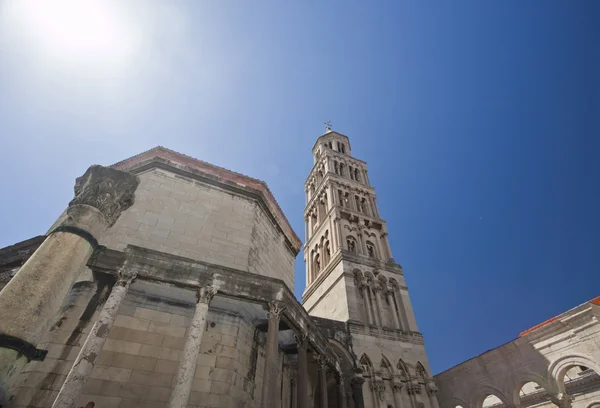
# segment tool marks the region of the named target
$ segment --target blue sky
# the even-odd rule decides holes
[[[169,2],[133,1],[107,1],[92,13],[66,7],[51,21],[13,0],[0,4],[0,134],[2,138],[0,248],[45,232],[72,196],[73,181],[91,164],[110,164],[159,144],[267,181],[299,236],[303,236],[303,182],[313,164],[310,149],[329,119],[335,130],[350,136],[354,155],[367,161],[382,213],[387,221],[394,258],[403,266],[434,374],[516,337],[519,332],[599,294],[600,200],[600,92],[599,1],[576,1],[328,2]],[[299,256],[296,265],[296,294],[302,294],[305,266]]]

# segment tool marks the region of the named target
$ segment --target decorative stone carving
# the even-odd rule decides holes
[[[296,343],[298,347],[302,346],[306,342],[308,338],[307,334],[301,333],[294,333],[293,335],[295,339]]]
[[[420,384],[418,382],[414,381],[407,385],[407,390],[409,394],[410,395],[414,395],[421,394],[422,389]]]
[[[351,385],[352,390],[362,389],[362,386],[365,381],[365,379],[361,376],[354,376],[350,382],[350,387]]]
[[[285,310],[285,306],[284,302],[277,300],[273,300],[268,303],[268,307],[265,307],[268,313],[268,317],[269,319],[274,318],[278,320],[279,320],[281,313]]]
[[[371,390],[375,393],[379,399],[379,400],[384,401],[385,399],[385,393],[386,389],[385,384],[383,380],[374,380],[370,385]]]
[[[119,217],[121,213],[133,205],[134,201],[134,193],[140,182],[139,177],[131,173],[97,165],[93,165],[87,170],[83,176],[77,178],[75,186],[75,197],[69,204],[69,208],[78,205],[86,205],[91,206],[99,210],[106,218],[109,227],[113,226]]]
[[[400,392],[404,385],[402,382],[398,381],[394,381],[392,384],[392,388],[394,392]]]
[[[326,357],[325,356],[317,355],[314,358],[314,360],[319,366],[321,370],[326,370],[327,368],[328,362]]]
[[[211,286],[206,286],[208,287],[199,288],[198,291],[197,296],[197,300],[200,304],[201,303],[209,304],[213,298],[217,293],[217,290]]]
[[[430,395],[435,395],[438,391],[438,389],[434,381],[429,381],[426,386],[427,393]]]

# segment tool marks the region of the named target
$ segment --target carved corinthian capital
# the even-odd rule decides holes
[[[207,286],[198,289],[198,293],[197,300],[198,298],[198,303],[202,303],[209,304],[213,298],[217,293],[217,290],[211,286]]]
[[[103,214],[107,221],[107,227],[113,226],[123,211],[132,206],[134,202],[134,193],[140,182],[139,177],[131,173],[108,167],[93,165],[87,170],[83,176],[77,178],[75,186],[75,197],[69,204],[69,209],[74,206],[79,205],[87,205],[96,208]]]
[[[282,312],[285,310],[285,303],[281,301],[277,300],[274,300],[269,302],[267,307],[265,307],[268,313],[268,317],[269,319],[273,318],[279,320]]]

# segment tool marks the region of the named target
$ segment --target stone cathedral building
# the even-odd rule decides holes
[[[156,408],[165,407],[438,408],[435,386],[412,309],[402,269],[392,258],[386,224],[380,213],[365,162],[352,156],[349,138],[328,128],[313,146],[314,166],[306,180],[306,242],[303,246],[265,183],[158,146],[109,167],[93,166],[75,182],[75,197],[47,233],[0,250],[0,385],[0,407],[43,407]],[[307,281],[301,304],[293,295],[294,261],[301,249],[305,260]]]
[[[600,299],[593,300],[522,333],[518,339],[432,377],[422,338],[416,323],[402,268],[394,261],[388,241],[388,233],[365,162],[352,156],[349,138],[328,128],[311,149],[315,163],[305,182],[305,245],[299,240],[265,182],[159,147],[107,167],[93,165],[75,182],[75,197],[46,233],[0,250],[0,408],[94,408],[190,408],[194,407],[269,408],[516,408],[524,407],[600,408]],[[293,294],[294,261],[301,249],[306,266],[306,287],[300,303]]]

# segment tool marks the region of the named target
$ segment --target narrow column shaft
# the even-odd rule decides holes
[[[346,389],[344,379],[343,380],[341,373],[339,376],[337,386],[338,384],[338,400],[339,408],[347,408],[347,404]]]
[[[363,386],[364,382],[365,382],[363,377],[354,377],[351,381],[350,386],[351,384],[352,395],[353,401],[355,408],[364,408]]]
[[[371,313],[371,309],[369,303],[369,290],[370,290],[367,284],[363,284],[361,291],[363,295],[363,298],[366,316],[367,321],[367,325],[373,325],[373,321]]]
[[[298,350],[298,374],[296,391],[297,399],[297,408],[308,408],[308,356],[307,358],[308,338],[304,335],[296,335],[297,346]]]
[[[195,313],[193,317],[180,359],[178,370],[168,406],[170,408],[182,408],[187,407],[196,368],[197,360],[199,353],[203,335],[206,328],[206,319],[210,302],[216,293],[215,289],[210,286],[205,288],[200,288],[198,292],[198,301],[196,305]]]
[[[344,243],[342,237],[341,228],[339,220],[339,218],[334,219],[335,229],[337,236],[339,248],[344,248]]]
[[[327,376],[326,378],[327,370],[327,365],[325,359],[321,357],[316,359],[319,367],[318,370],[319,379],[320,397],[320,408],[328,408],[327,383]]]
[[[402,387],[402,383],[400,382],[395,382],[392,384],[392,388],[394,396],[395,407],[398,408],[403,408],[401,392]]]
[[[435,392],[431,392],[430,394],[429,392],[429,396],[432,408],[439,408],[439,405],[437,400],[436,393]]]
[[[386,292],[389,305],[390,305],[390,310],[393,318],[394,324],[396,329],[401,330],[402,330],[402,326],[398,315],[398,310],[397,310],[393,295],[393,291],[389,290],[386,291]]]
[[[373,285],[369,285],[369,294],[371,302],[372,312],[373,310],[374,323],[377,327],[381,327],[380,315],[378,311],[378,306],[375,299],[376,295]]]
[[[71,368],[52,406],[54,408],[70,408],[74,406],[82,392],[85,385],[95,366],[95,360],[100,353],[114,323],[120,306],[125,297],[131,283],[135,277],[136,272],[128,270],[126,264],[119,270],[119,277],[103,307],[97,320],[94,324]]]
[[[284,304],[280,301],[269,301],[267,340],[265,354],[265,362],[263,378],[262,393],[262,407],[274,407],[276,402],[276,393],[277,389],[276,385],[278,376],[278,340],[280,316],[284,309]]]
[[[400,321],[404,331],[411,331],[411,329],[408,322],[408,318],[405,307],[403,302],[401,290],[399,287],[394,287],[394,295],[396,299],[396,304],[397,304]]]
[[[382,303],[381,302],[381,298],[380,294],[382,290],[381,286],[380,285],[376,285],[374,286],[373,295],[374,293],[377,309],[377,314],[379,318],[380,326],[379,324],[380,327],[385,325],[386,323],[384,320]]]

